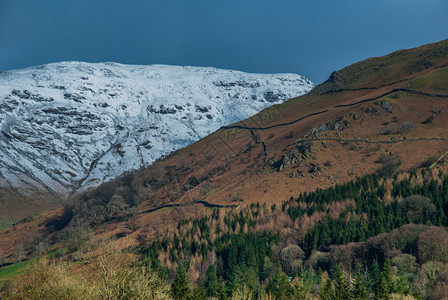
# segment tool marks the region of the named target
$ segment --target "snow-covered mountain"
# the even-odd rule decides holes
[[[170,66],[162,65],[140,66],[105,63],[64,62],[0,73],[0,187],[10,187],[24,195],[44,190],[64,196],[73,190],[95,185],[108,180],[126,171],[149,164],[160,157],[194,142],[223,126],[246,118],[271,105],[308,92],[314,86],[309,80],[299,75],[291,74],[254,74],[211,68]]]

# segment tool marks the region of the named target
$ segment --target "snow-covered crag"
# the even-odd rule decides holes
[[[19,70],[0,72],[0,187],[12,188],[22,194],[45,190],[63,196],[74,190],[99,184],[127,171],[149,164],[160,157],[194,142],[223,126],[246,118],[271,105],[308,92],[314,86],[309,80],[299,75],[291,74],[253,74],[210,68],[167,66],[163,65],[139,66],[105,63],[62,62]]]

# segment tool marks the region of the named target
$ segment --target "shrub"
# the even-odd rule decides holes
[[[414,273],[417,271],[418,267],[417,261],[415,256],[408,254],[399,254],[392,259],[392,265],[397,267],[400,271],[407,273]]]
[[[436,206],[432,203],[430,199],[426,197],[418,195],[413,195],[408,197],[407,197],[400,202],[398,206],[398,211],[403,213],[407,218],[409,223],[423,223],[428,220],[430,220],[436,211]]]
[[[431,155],[425,159],[425,160],[421,162],[420,167],[421,168],[429,168],[437,159],[438,158],[432,155]]]
[[[378,159],[377,162],[381,164],[381,166],[377,171],[380,176],[385,177],[389,177],[398,171],[398,168],[401,164],[401,160],[398,156],[394,156],[382,154]]]
[[[288,245],[288,246],[282,249],[280,256],[283,267],[283,271],[284,269],[288,274],[292,274],[294,271],[292,265],[293,262],[298,260],[302,260],[304,257],[304,253],[302,249],[299,246],[295,245]]]
[[[98,294],[89,286],[87,281],[83,278],[72,276],[66,266],[56,264],[46,259],[43,259],[30,266],[26,274],[13,282],[9,288],[8,295],[11,299],[46,299],[50,300],[55,299],[91,299],[98,298]]]
[[[146,299],[171,299],[169,296],[169,285],[163,280],[153,271],[149,269],[141,267],[130,267],[118,264],[101,256],[95,261],[99,266],[98,272],[94,272],[96,277],[87,278],[79,274],[72,274],[65,264],[53,262],[46,259],[42,259],[30,266],[26,274],[17,279],[8,287],[7,296],[11,299],[45,299],[49,300],[56,299]]]
[[[401,124],[399,125],[401,126],[388,126],[384,128],[380,131],[380,134],[386,135],[393,134],[401,134],[405,133],[409,131],[415,127],[415,124],[411,122],[405,122]]]
[[[448,299],[448,271],[446,271],[442,273],[437,274],[436,283],[431,289],[428,295],[428,299],[441,300]]]
[[[189,179],[189,185],[193,186],[192,187],[196,186],[200,184],[200,182],[197,178],[196,176],[192,175]]]
[[[434,119],[434,116],[432,115],[430,116],[421,123],[423,124],[432,124]]]
[[[441,273],[446,269],[444,263],[430,261],[430,262],[425,263],[414,277],[413,282],[414,287],[418,290],[422,291],[425,286],[431,285],[431,283],[434,283],[440,273]]]
[[[313,250],[307,261],[305,262],[305,266],[308,268],[312,268],[316,270],[320,269],[325,270],[329,270],[330,268],[330,264],[329,255],[326,253],[314,250]]]
[[[432,226],[432,227],[419,235],[418,244],[418,257],[420,262],[423,263],[430,261],[435,261],[444,263],[448,263],[448,233],[446,229],[438,227]]]
[[[166,299],[171,299],[169,295],[169,284],[163,280],[153,271],[143,267],[136,267],[132,268],[122,266],[117,269],[108,269],[106,273],[102,273],[103,281],[99,290],[100,299],[155,299],[159,300]]]
[[[410,130],[415,127],[415,124],[411,122],[405,122],[400,125],[400,133],[404,133],[409,131]]]
[[[124,176],[114,179],[113,181],[104,183],[96,188],[88,190],[80,195],[70,199],[68,204],[65,206],[63,215],[57,224],[52,226],[57,230],[63,229],[67,232],[74,228],[88,228],[111,220],[115,218],[132,215],[135,211],[133,208],[136,204],[134,201],[135,190],[132,186],[133,174],[125,174]]]
[[[428,229],[429,227],[425,225],[415,224],[407,224],[389,233],[384,233],[368,239],[366,245],[367,257],[370,259],[378,259],[382,262],[385,258],[394,256],[398,253],[405,253],[415,255],[417,255],[417,242],[420,234]]]

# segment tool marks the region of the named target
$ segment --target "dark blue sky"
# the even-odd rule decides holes
[[[372,56],[380,56],[399,49],[413,47],[448,38],[448,0],[223,0],[58,0],[0,0],[0,71],[66,60],[78,60],[91,62],[112,61],[133,64],[166,64],[208,66],[261,73],[292,72],[306,76],[316,83],[326,80],[330,73],[347,65]]]

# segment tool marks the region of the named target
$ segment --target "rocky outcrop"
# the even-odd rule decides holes
[[[283,155],[279,160],[271,159],[265,164],[265,168],[270,167],[275,169],[280,172],[281,171],[306,159],[310,157],[312,152],[312,143],[308,141],[302,141],[304,142],[299,142],[296,146]]]
[[[372,105],[370,106],[361,107],[361,111],[362,111],[369,114],[373,115],[377,115],[381,113],[381,110],[378,108]]]
[[[381,108],[387,112],[392,113],[393,111],[393,109],[390,103],[386,100],[382,100],[376,103],[376,104],[380,106]]]
[[[333,121],[323,123],[318,126],[311,129],[303,138],[307,138],[318,137],[320,133],[328,131],[342,131],[346,129],[350,124],[349,121],[341,118],[341,119]],[[358,117],[357,115],[356,118]]]

